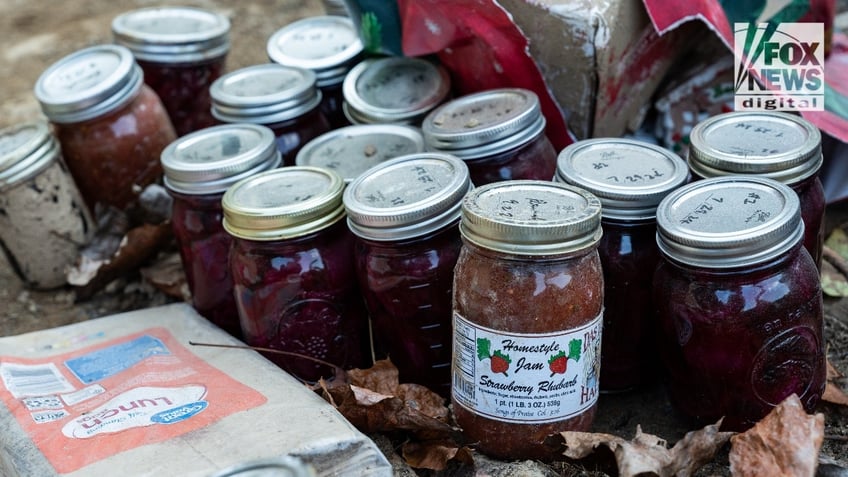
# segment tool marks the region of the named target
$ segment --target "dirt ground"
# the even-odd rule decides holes
[[[62,2],[43,0],[2,0],[0,7],[0,128],[42,117],[31,88],[43,70],[61,57],[87,46],[111,41],[110,22],[117,14],[137,8],[169,3],[155,0],[70,0]],[[75,304],[73,291],[69,288],[47,292],[27,291],[0,255],[0,335],[5,336],[76,322],[123,311],[163,304],[171,300],[134,274],[117,280],[90,300]],[[193,5],[226,13],[232,21],[232,49],[228,59],[228,70],[266,62],[265,45],[267,38],[277,29],[293,20],[324,12],[320,0],[248,0],[237,2],[218,0],[184,0],[179,5]],[[632,438],[638,424],[644,432],[657,435],[673,443],[691,429],[673,412],[660,387],[651,386],[626,394],[602,396],[594,430]],[[848,299],[827,299],[826,333],[829,360],[840,370],[848,374]],[[831,462],[848,469],[848,408],[822,404],[819,409],[826,417],[825,441],[820,458],[823,463]],[[477,469],[478,474],[499,475],[577,475],[582,472],[577,468],[533,469],[493,470]],[[827,216],[830,227],[848,224],[848,205],[830,206]],[[726,450],[713,462],[698,475],[729,475]],[[451,475],[471,475],[471,469],[454,469]],[[397,475],[408,475],[409,470],[398,464]],[[840,383],[845,390],[848,381]]]

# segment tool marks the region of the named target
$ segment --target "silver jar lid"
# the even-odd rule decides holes
[[[46,69],[36,81],[34,92],[43,112],[54,123],[71,123],[84,121],[109,113],[127,104],[136,97],[143,83],[143,74],[141,68],[136,64],[132,54],[127,48],[117,45],[99,45],[80,50],[61,59]]]
[[[418,129],[409,126],[388,124],[374,124],[372,125],[356,125],[340,128],[321,135],[308,142],[298,153],[295,159],[296,165],[306,165],[329,168],[335,170],[349,183],[363,172],[376,165],[392,158],[410,154],[424,152],[423,139]]]
[[[19,125],[0,130],[0,188],[4,188],[35,176],[55,160],[59,155],[60,150],[58,142],[50,133],[46,124],[42,122]]]
[[[774,258],[795,246],[804,237],[798,195],[787,186],[772,179],[752,176],[726,176],[697,181],[677,189],[663,199],[657,209],[657,242],[660,250],[671,259],[691,266],[721,269],[751,266]]]
[[[231,185],[245,178],[260,172],[278,167],[281,161],[281,155],[276,145],[274,133],[265,126],[242,123],[215,126],[197,131],[179,138],[167,146],[161,154],[161,162],[164,172],[164,185],[177,192],[192,195],[222,193]]]
[[[450,153],[464,159],[471,159],[488,156],[513,149],[530,141],[544,132],[545,122],[537,95],[529,90],[518,88],[505,88],[480,92],[460,97],[443,104],[428,114],[422,125],[423,134],[428,148]]]
[[[281,456],[279,457],[255,460],[240,464],[237,464],[217,472],[209,477],[314,477],[317,475],[313,467],[302,460],[291,456]]]
[[[706,178],[728,175],[750,174],[768,177],[790,185],[814,175],[820,168],[823,162],[820,131],[808,121],[798,116],[782,112],[746,111],[720,114],[707,119],[695,125],[690,134],[690,144],[688,161],[693,173]]]
[[[275,64],[263,64],[246,67],[227,74],[214,81],[210,87],[210,95],[212,99],[212,115],[220,121],[234,123],[245,122],[259,124],[272,124],[296,118],[303,115],[317,107],[321,101],[321,92],[316,86],[314,73],[306,69]]]
[[[671,191],[687,183],[690,177],[688,166],[679,156],[661,147],[640,141],[620,138],[597,138],[574,142],[559,153],[555,180],[578,186],[596,195],[602,203],[602,217],[616,220],[646,220],[655,218],[657,204]]]
[[[346,17],[328,15],[305,18],[294,22],[278,30],[269,38],[266,48],[268,57],[275,63],[309,69],[316,73],[318,87],[341,84],[347,74],[363,51],[363,45],[358,32],[351,19]]]
[[[398,157],[377,165],[361,175],[348,186],[344,193],[343,201],[348,215],[348,225],[352,232],[361,237],[379,241],[402,240],[425,235],[439,230],[458,221],[460,216],[462,199],[472,187],[467,166],[463,161],[451,155],[427,152]]]
[[[599,199],[587,191],[571,185],[553,182],[528,180],[511,180],[491,183],[477,188],[468,194],[463,201],[460,231],[465,239],[483,248],[509,254],[533,256],[562,254],[586,249],[597,245],[601,237],[601,204]]]
[[[345,215],[342,195],[345,184],[341,177],[332,170],[305,166],[290,166],[260,173],[244,179],[227,189],[222,199],[224,229],[233,236],[258,241],[267,241],[293,238],[317,232],[341,220]]]
[[[344,113],[353,124],[387,123],[418,124],[428,112],[445,100],[450,90],[450,79],[445,68],[423,59],[408,57],[391,57],[365,60],[355,66],[348,74],[343,83]]]
[[[112,20],[111,29],[115,43],[129,48],[136,58],[143,61],[172,64],[177,63],[194,63],[217,58],[226,55],[230,48],[230,21],[223,15],[199,8],[174,6],[145,8],[130,11],[117,16]]]

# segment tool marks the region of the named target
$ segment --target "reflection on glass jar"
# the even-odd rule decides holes
[[[111,27],[115,43],[129,48],[144,73],[144,80],[159,96],[179,136],[217,124],[211,113],[210,84],[224,73],[226,60],[230,47],[229,35],[230,23],[225,16],[214,12],[192,7],[155,7],[135,10],[121,14],[113,19]]]
[[[723,428],[736,431],[748,429],[790,394],[798,394],[807,412],[812,412],[825,389],[822,292],[815,263],[801,243],[804,230],[797,195],[788,187],[772,179],[746,176],[731,176],[698,181],[673,191],[661,202],[657,210],[658,244],[664,259],[654,275],[654,296],[659,318],[659,347],[666,372],[671,402],[686,415],[702,423],[713,423],[723,416]]]
[[[367,367],[370,362],[367,314],[357,285],[353,254],[353,237],[346,225],[342,196],[345,181],[329,169],[293,166],[261,173],[242,180],[229,188],[223,197],[224,229],[234,237],[229,259],[244,340],[250,345],[280,350],[286,354],[265,354],[268,358],[290,373],[306,381],[334,377],[332,365],[344,368]]]

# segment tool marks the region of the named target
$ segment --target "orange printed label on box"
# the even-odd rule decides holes
[[[161,442],[210,425],[229,415],[260,406],[268,400],[264,395],[232,378],[187,350],[165,328],[152,328],[141,332],[77,351],[40,359],[1,356],[0,361],[0,397],[46,458],[60,474],[69,473],[110,456],[141,446]]]

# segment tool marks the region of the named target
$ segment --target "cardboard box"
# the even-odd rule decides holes
[[[29,476],[209,476],[224,469],[262,459],[292,456],[312,466],[317,475],[341,475],[392,476],[392,467],[373,442],[312,391],[254,351],[190,345],[188,341],[225,344],[242,344],[202,318],[187,304],[176,304],[116,315],[67,326],[0,339],[0,475],[6,477]]]
[[[650,104],[650,100],[672,63],[685,48],[691,31],[698,28],[697,22],[691,22],[662,37],[658,36],[640,0],[498,0],[512,16],[513,20],[530,40],[530,51],[566,118],[569,129],[579,139],[594,137],[615,137],[638,129]]]

